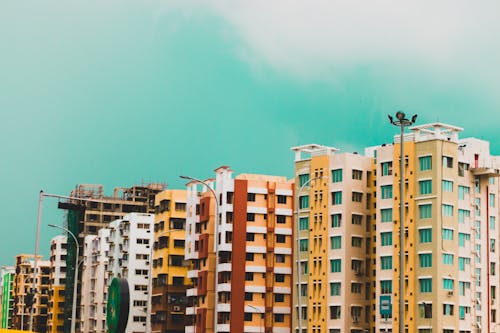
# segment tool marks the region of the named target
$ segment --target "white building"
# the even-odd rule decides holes
[[[47,332],[57,332],[63,330],[64,318],[64,305],[65,293],[66,271],[67,240],[66,236],[60,235],[51,239],[50,254],[50,261],[51,265],[50,274],[49,299],[48,307]]]
[[[106,271],[108,263],[108,257],[109,245],[108,241],[110,233],[110,229],[100,229],[97,235],[89,235],[85,237],[84,242],[82,281],[82,293],[81,304],[82,308],[81,321],[82,332],[87,333],[92,332],[99,333],[103,333],[107,332],[106,321],[106,308],[108,279]]]
[[[131,213],[126,215],[123,219],[116,220],[110,223],[109,248],[109,263],[107,269],[108,281],[106,288],[110,282],[114,277],[124,278],[128,281],[130,293],[130,305],[129,318],[126,331],[127,333],[150,332],[151,294],[151,267],[152,247],[154,240],[153,229],[154,231],[154,214],[138,213]]]

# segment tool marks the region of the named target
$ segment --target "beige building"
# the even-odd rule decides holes
[[[64,310],[66,270],[66,254],[67,242],[65,236],[56,236],[51,240],[50,253],[50,264],[51,268],[50,273],[49,299],[48,308],[47,333],[63,332],[64,314]]]

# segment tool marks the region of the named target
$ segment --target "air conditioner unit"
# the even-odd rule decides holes
[[[448,291],[448,296],[453,296],[454,295],[454,291]]]

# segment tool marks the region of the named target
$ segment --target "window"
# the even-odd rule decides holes
[[[466,290],[470,289],[470,282],[463,281],[459,281],[459,294],[464,297]]]
[[[453,216],[453,207],[452,205],[444,204],[442,206],[442,212],[443,216]]]
[[[302,230],[308,230],[309,228],[309,218],[307,217],[300,217],[299,220],[299,229]]]
[[[424,293],[425,292],[432,292],[432,279],[430,278],[421,278],[420,280],[419,278],[420,292]]]
[[[443,228],[442,231],[442,239],[445,240],[453,240],[453,229],[449,229]]]
[[[443,188],[443,192],[453,192],[453,182],[450,180],[443,180],[441,183],[441,187]]]
[[[246,236],[246,241],[254,241],[255,239],[255,234],[253,233],[247,233]]]
[[[453,159],[452,157],[444,156],[443,157],[443,167],[450,168],[454,167],[453,166]]]
[[[308,262],[301,262],[300,265],[300,270],[301,274],[308,274]]]
[[[299,247],[301,252],[307,252],[308,250],[308,239],[300,239],[299,242]]]
[[[252,301],[253,299],[253,293],[249,292],[245,292],[244,299],[244,300],[248,301]]]
[[[285,282],[285,274],[275,274],[275,282]]]
[[[353,248],[354,247],[361,248],[362,246],[362,242],[363,238],[359,237],[357,237],[353,236],[351,240],[351,244]]]
[[[284,215],[276,215],[276,223],[279,224],[285,224],[286,222],[286,216]]]
[[[445,303],[443,305],[443,315],[448,315],[453,316],[453,310],[454,306],[453,304]],[[450,330],[446,330],[446,329],[442,331],[449,331],[443,333],[449,333]],[[454,332],[452,329],[451,332]]]
[[[332,228],[336,228],[341,226],[341,214],[332,214],[331,217],[331,222]]]
[[[423,205],[419,205],[419,218],[422,219],[431,218],[432,216],[432,204],[421,204]]]
[[[335,183],[342,182],[342,169],[334,169],[336,170],[332,170],[332,182]]]
[[[184,248],[185,246],[185,240],[182,240],[174,239],[174,248]]]
[[[341,259],[332,259],[334,260],[330,260],[331,266],[331,272],[334,273],[341,272]]]
[[[332,204],[334,205],[338,205],[342,204],[342,193],[341,191],[331,192],[332,198]]]
[[[432,170],[432,156],[422,156],[424,157],[419,157],[419,161],[420,171]]]
[[[392,280],[381,280],[380,283],[381,290],[381,294],[392,294]]]
[[[286,236],[284,235],[279,234],[277,235],[276,236],[276,243],[285,243],[286,241]]]
[[[363,216],[358,214],[352,214],[352,224],[357,225],[361,225],[362,223]]]
[[[466,241],[470,241],[470,234],[464,233],[459,233],[459,247],[465,247],[465,243]]]
[[[184,203],[176,202],[175,205],[175,210],[178,211],[186,211],[186,203]]]
[[[422,180],[420,181],[419,182],[419,192],[421,195],[430,194],[432,193],[432,180]]]
[[[443,253],[442,256],[442,263],[445,265],[453,265],[453,263],[454,255],[452,254],[447,253]]]
[[[393,219],[392,208],[389,208],[385,209],[381,209],[381,222],[392,222]]]
[[[252,321],[253,315],[253,313],[251,313],[245,312],[244,315],[244,321]]]
[[[392,162],[383,162],[382,164],[381,162],[382,172],[382,176],[387,176],[392,175]]]
[[[384,246],[390,246],[393,244],[392,233],[393,232],[381,232],[380,236],[381,240],[381,245]]]
[[[363,193],[359,192],[352,192],[352,201],[355,202],[362,202]]]
[[[330,319],[334,320],[335,319],[340,319],[341,317],[341,306],[330,306]]]
[[[252,272],[246,272],[245,275],[245,280],[248,281],[253,281],[254,279],[254,273]]]
[[[276,254],[275,257],[276,263],[285,263],[285,255],[283,254]]]
[[[459,200],[465,200],[465,196],[466,194],[468,195],[470,191],[470,188],[465,186],[459,185],[458,188],[458,196]]]
[[[332,236],[331,239],[331,249],[340,249],[341,247],[341,236]]]
[[[303,174],[299,175],[299,186],[301,187],[309,181],[310,177],[310,175],[308,174]]]
[[[247,221],[255,221],[255,214],[253,213],[247,213]]]
[[[489,195],[489,207],[495,207],[495,194],[491,193]]]
[[[280,204],[286,204],[287,202],[287,196],[283,195],[277,195],[277,203]]]
[[[458,260],[459,266],[459,270],[461,271],[465,271],[465,269],[466,265],[470,265],[470,258],[466,257],[459,257]]]
[[[490,230],[495,230],[495,218],[494,216],[490,216],[489,219]]]
[[[334,282],[330,283],[330,295],[333,296],[338,296],[342,293],[340,293],[341,289],[341,283],[339,282]]]
[[[353,169],[352,172],[352,179],[355,180],[362,180],[362,176],[363,172],[361,170],[357,170]]]
[[[362,285],[363,284],[354,282],[352,283],[351,284],[351,293],[356,293],[360,294],[362,290]]]
[[[428,318],[426,319],[432,318],[432,304],[430,303],[420,303],[419,306],[420,314],[420,318]],[[428,333],[426,332],[432,333],[432,329],[430,329],[423,331],[423,332]],[[419,328],[419,333],[422,333],[422,329],[421,331]]]
[[[468,219],[470,216],[470,211],[468,210],[458,209],[458,222],[461,223],[465,223],[466,218]]]
[[[247,193],[247,201],[251,202],[255,202],[256,198],[256,194],[254,193]]]
[[[299,208],[301,209],[305,209],[309,208],[309,196],[305,195],[307,196],[300,196],[299,199]]]
[[[382,199],[389,199],[393,197],[393,189],[392,185],[385,185],[381,186],[381,195]]]
[[[419,229],[419,239],[420,243],[428,243],[432,242],[432,230],[431,228],[428,228],[424,229]]]
[[[246,261],[254,261],[254,253],[248,253],[247,251],[246,256]]]
[[[452,279],[447,278],[443,278],[443,289],[447,290],[451,290],[452,292],[453,288],[454,280]]]
[[[392,269],[392,256],[381,256],[381,269],[384,270]]]
[[[284,322],[285,318],[285,315],[284,314],[280,314],[276,313],[275,315],[274,313],[274,321],[276,322],[280,322],[280,323]]]
[[[420,267],[424,268],[428,267],[432,267],[432,253],[427,253],[423,254],[419,254],[419,257]]]
[[[285,298],[284,294],[282,294],[276,293],[275,295],[274,293],[274,298],[275,302],[284,302],[285,300]]]
[[[458,174],[461,178],[462,176],[463,178],[465,171],[469,169],[469,165],[465,163],[459,162],[458,163]]]

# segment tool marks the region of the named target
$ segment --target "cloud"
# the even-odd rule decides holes
[[[500,22],[495,18],[500,9],[500,2],[483,1],[479,4],[468,1],[407,1],[391,0],[369,1],[306,1],[286,0],[269,1],[261,0],[251,1],[239,0],[233,1],[207,0],[206,3],[213,12],[223,18],[241,41],[237,50],[240,56],[252,64],[268,66],[278,71],[286,72],[303,79],[330,79],[332,73],[340,74],[354,66],[367,65],[391,65],[396,67],[421,67],[447,74],[457,70],[484,70],[486,66],[500,64],[498,35],[500,31]]]

